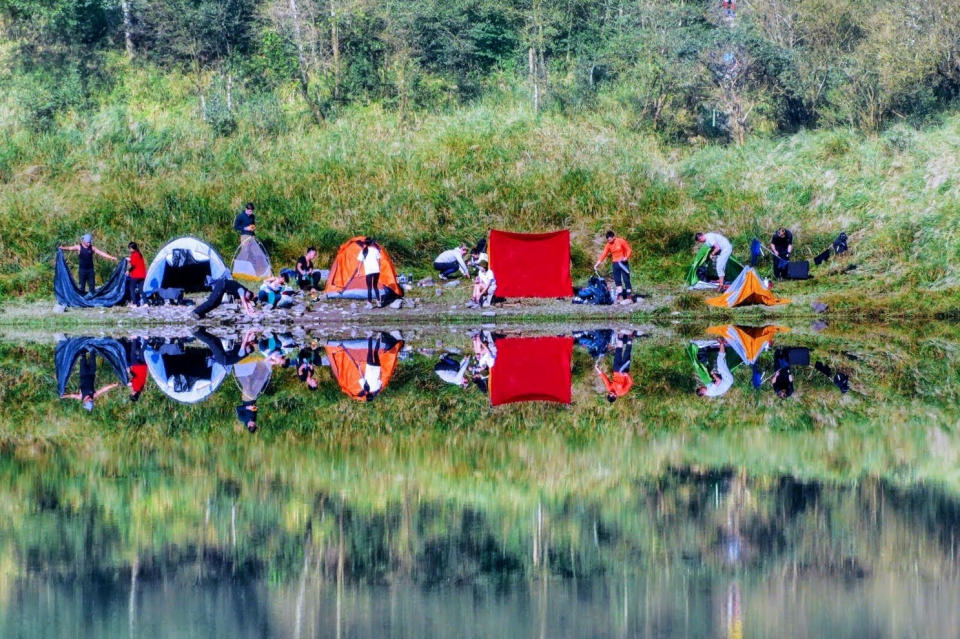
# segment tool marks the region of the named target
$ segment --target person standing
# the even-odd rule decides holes
[[[710,257],[716,257],[716,270],[718,277],[718,291],[723,291],[725,284],[725,267],[732,253],[732,244],[724,235],[714,232],[698,232],[695,237],[697,243],[704,243],[711,248]]]
[[[616,293],[622,304],[630,304],[633,300],[632,287],[630,274],[629,259],[632,254],[632,250],[628,242],[624,239],[616,236],[613,230],[608,230],[606,234],[606,244],[594,267],[597,271],[609,255],[613,264],[613,276],[616,287]]]
[[[127,245],[130,252],[129,258],[128,275],[126,285],[127,297],[131,306],[135,305],[139,307],[142,303],[143,293],[143,288],[146,275],[146,267],[145,262],[136,242],[131,242]]]
[[[80,242],[75,245],[59,247],[63,251],[78,252],[78,284],[81,295],[86,294],[88,287],[91,294],[95,291],[95,278],[94,255],[116,262],[117,258],[99,249],[92,244],[92,235],[88,233],[82,236]]]
[[[377,306],[381,306],[381,298],[379,289],[380,259],[381,254],[374,239],[370,237],[366,237],[363,241],[363,247],[358,255],[358,259],[364,272],[367,291],[367,299],[366,308],[374,308],[373,300],[376,299]]]
[[[254,206],[252,202],[248,202],[243,210],[239,212],[234,221],[234,229],[242,236],[255,236],[256,223],[254,211]]]
[[[772,237],[769,247],[774,257],[774,276],[781,279],[787,275],[787,267],[792,251],[793,235],[788,229],[781,227],[776,231]]]
[[[433,264],[435,270],[439,271],[439,279],[445,280],[455,276],[459,271],[465,277],[469,277],[469,271],[464,259],[468,249],[466,245],[461,246],[445,251],[438,255]]]

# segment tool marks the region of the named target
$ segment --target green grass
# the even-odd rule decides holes
[[[636,248],[633,269],[640,284],[665,292],[679,289],[696,229],[717,229],[731,236],[742,258],[752,237],[766,238],[781,223],[794,229],[802,253],[821,250],[841,230],[849,233],[853,254],[818,271],[812,283],[783,285],[784,291],[828,298],[834,308],[851,312],[936,313],[959,307],[957,278],[949,266],[960,258],[960,237],[954,228],[960,175],[952,158],[960,137],[960,117],[947,117],[941,125],[920,131],[894,129],[910,144],[890,143],[892,133],[872,137],[846,130],[800,133],[788,138],[753,138],[743,147],[672,147],[633,129],[614,104],[601,101],[595,111],[578,115],[535,114],[506,96],[438,114],[403,119],[375,104],[351,109],[324,127],[309,126],[298,113],[294,96],[281,103],[283,127],[263,127],[258,119],[241,117],[235,134],[218,138],[197,118],[185,79],[131,67],[98,113],[63,118],[51,132],[38,134],[0,122],[7,148],[0,163],[0,209],[5,231],[0,241],[0,296],[50,297],[54,247],[92,229],[102,247],[118,253],[131,238],[140,242],[148,258],[168,239],[187,232],[208,239],[229,258],[237,241],[230,227],[235,212],[247,199],[258,203],[259,233],[277,264],[291,263],[305,244],[317,244],[324,263],[343,239],[359,233],[379,236],[403,272],[427,273],[434,254],[458,241],[474,241],[492,227],[534,232],[568,226],[572,231],[574,264],[578,277],[588,273],[601,232],[611,226],[627,236]]]

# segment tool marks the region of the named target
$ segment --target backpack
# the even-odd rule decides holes
[[[595,275],[590,277],[587,286],[580,289],[572,303],[598,305],[609,305],[613,304],[613,299],[608,286],[604,279]]]
[[[833,242],[833,246],[834,252],[838,255],[848,250],[848,239],[846,233],[841,233]]]
[[[762,254],[762,246],[760,242],[757,238],[753,238],[750,245],[750,267],[756,267]]]

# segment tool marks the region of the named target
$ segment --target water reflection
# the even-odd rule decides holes
[[[257,401],[271,383],[314,391],[331,382],[348,398],[368,403],[382,396],[405,359],[414,363],[432,357],[432,373],[447,385],[488,395],[491,406],[529,402],[572,403],[575,380],[594,389],[611,404],[634,393],[642,397],[647,389],[637,383],[630,369],[636,354],[635,341],[646,336],[632,328],[593,328],[564,335],[521,334],[486,330],[464,330],[449,333],[440,350],[406,339],[400,331],[375,330],[359,335],[338,336],[248,331],[214,334],[203,328],[188,336],[112,338],[71,337],[59,341],[55,356],[60,397],[79,400],[90,411],[98,398],[120,386],[127,385],[135,402],[144,391],[148,375],[163,394],[178,403],[195,404],[209,399],[231,375],[240,391],[237,420],[251,432],[256,431],[261,408]],[[810,381],[809,371],[827,379],[844,394],[850,389],[849,373],[836,365],[816,358],[812,347],[792,343],[789,328],[771,325],[757,327],[725,325],[706,328],[703,337],[690,340],[685,349],[694,372],[692,378],[677,370],[675,392],[690,388],[703,398],[719,398],[730,392],[743,369],[753,390],[769,388],[782,400],[794,396],[798,375]],[[115,383],[97,383],[105,368],[114,371]],[[77,382],[68,393],[68,382],[75,370]],[[323,382],[322,370],[329,371],[330,382]],[[575,356],[574,347],[589,358]],[[417,375],[428,371],[418,365]]]

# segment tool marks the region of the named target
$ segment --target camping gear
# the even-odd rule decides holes
[[[758,238],[753,238],[750,245],[750,266],[756,268],[763,253],[762,245]]]
[[[810,366],[811,359],[810,356],[810,349],[803,347],[787,347],[777,349],[775,356],[776,359],[785,362],[787,366]]]
[[[772,325],[756,327],[724,325],[709,327],[706,333],[725,339],[728,346],[733,349],[743,362],[749,364],[755,364],[763,352],[769,348],[776,334],[788,332],[790,328]]]
[[[330,269],[324,293],[329,299],[344,299],[367,300],[366,282],[361,263],[358,258],[363,246],[364,237],[359,236],[351,239],[341,245]],[[396,268],[384,247],[378,246],[381,255],[380,262],[379,288],[382,304],[386,305],[396,298],[403,297],[404,292],[397,280]]]
[[[828,261],[831,255],[831,249],[829,248],[814,257],[814,264],[818,266],[827,261]]]
[[[798,262],[788,262],[786,266],[785,278],[789,279],[797,280],[810,279],[810,266],[809,261],[802,261]]]
[[[329,342],[324,346],[332,374],[337,381],[343,393],[356,400],[364,401],[365,397],[360,394],[367,359],[368,339],[353,339],[336,342]],[[383,340],[379,356],[381,367],[381,392],[387,385],[396,367],[399,353],[403,346],[402,340]]]
[[[830,366],[822,362],[817,361],[814,366],[816,370],[825,376],[845,395],[850,389],[848,375],[838,370],[834,371]]]
[[[700,347],[696,342],[692,342],[687,345],[686,350],[689,358],[694,367],[695,373],[698,379],[704,386],[714,382],[706,365],[699,360]]]
[[[234,256],[231,268],[233,279],[254,291],[264,279],[272,276],[272,270],[270,261],[266,251],[261,243],[252,235],[244,236]]]
[[[840,233],[837,238],[833,241],[832,245],[835,253],[838,255],[847,251],[848,249],[848,239],[846,233]]]
[[[590,331],[582,331],[574,332],[573,335],[577,342],[577,344],[586,348],[591,356],[597,359],[606,353],[613,338],[613,329],[597,329]]]
[[[715,289],[718,278],[714,263],[708,256],[712,248],[708,245],[702,244],[688,270],[686,282],[690,289]],[[728,280],[738,277],[744,267],[739,261],[731,257],[727,263],[724,277]]]
[[[54,279],[54,290],[57,301],[60,305],[76,307],[107,307],[116,305],[124,299],[125,293],[127,262],[125,258],[120,260],[108,280],[99,288],[92,292],[82,294],[67,264],[62,251],[58,250],[56,259]]]
[[[98,356],[109,364],[114,371],[121,384],[126,385],[129,381],[128,372],[129,364],[124,346],[117,340],[110,338],[74,337],[59,340],[55,349],[55,366],[59,395],[65,395],[68,381],[77,360],[84,353],[91,353]]]
[[[205,346],[190,346],[181,340],[158,344],[152,344],[144,349],[144,358],[151,376],[161,392],[177,402],[188,404],[201,402],[214,393],[227,376],[229,369],[213,360],[211,350]]]
[[[186,293],[199,292],[210,288],[209,281],[220,279],[229,273],[224,261],[210,245],[194,237],[184,236],[170,242],[160,249],[148,268],[144,288],[144,295],[149,296],[161,289],[181,289]]]
[[[496,341],[497,357],[490,371],[489,387],[492,406],[520,402],[543,401],[567,404],[571,403],[571,367],[573,343],[573,337],[505,337]]]
[[[570,268],[570,238],[568,230],[535,234],[515,233],[491,229],[489,240],[490,267],[495,275],[497,283],[496,297],[513,298],[531,297],[546,298],[571,297],[573,290]]]
[[[713,306],[730,308],[739,306],[755,304],[771,305],[788,304],[790,300],[775,297],[762,282],[753,268],[747,266],[722,295],[706,299],[706,303]]]
[[[602,305],[610,305],[614,302],[613,297],[607,284],[604,278],[595,275],[590,277],[587,286],[580,289],[572,301],[575,304]]]

